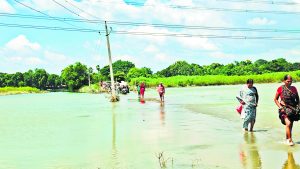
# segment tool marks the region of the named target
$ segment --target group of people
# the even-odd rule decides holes
[[[142,84],[136,86],[137,91],[138,95],[139,98],[144,99],[144,95],[146,88],[146,86],[144,82],[140,83]],[[165,87],[164,86],[162,83],[160,83],[157,88],[157,91],[160,97],[160,101],[163,102],[164,102]]]
[[[284,84],[279,87],[276,92],[274,99],[275,104],[278,106],[278,110],[279,118],[284,126],[285,124],[286,138],[286,144],[291,146],[295,144],[292,139],[292,134],[293,122],[300,120],[299,96],[296,87],[291,85],[292,83],[292,77],[289,75],[285,75],[283,79]],[[244,118],[243,127],[244,131],[248,131],[252,132],[255,123],[256,115],[256,109],[258,105],[259,97],[257,89],[253,86],[253,82],[254,83],[252,79],[248,79],[245,86],[241,89],[237,98],[242,106],[241,118]]]

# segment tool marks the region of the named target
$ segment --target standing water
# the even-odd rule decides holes
[[[284,127],[278,119],[277,108],[273,101],[276,90],[282,84],[256,84],[260,96],[254,133],[243,133],[242,128],[242,121],[234,110],[238,103],[235,97],[242,85],[181,88],[166,88],[165,104],[160,104],[158,95],[155,90],[148,89],[145,94],[146,102],[140,102],[133,91],[128,95],[121,95],[121,101],[116,103],[110,103],[105,95],[64,93],[31,94],[4,96],[0,96],[0,169],[7,169],[156,169],[165,164],[167,168],[185,169],[186,168],[217,169],[263,168],[268,169],[299,168],[300,160],[300,123],[294,123],[293,137],[296,145],[292,147],[283,144],[285,133]],[[294,84],[299,90],[300,84]],[[159,153],[162,157],[159,163]]]

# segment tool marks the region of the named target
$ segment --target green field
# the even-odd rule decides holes
[[[145,82],[148,87],[155,87],[161,82],[167,87],[176,87],[197,86],[219,85],[227,85],[242,84],[246,82],[246,80],[250,78],[254,80],[254,83],[272,83],[281,82],[283,79],[284,75],[289,74],[292,76],[294,81],[300,81],[300,71],[296,71],[292,72],[286,72],[270,73],[259,75],[236,76],[215,75],[197,76],[176,76],[164,78],[145,78],[143,77],[131,79],[130,85],[133,86],[142,82]]]

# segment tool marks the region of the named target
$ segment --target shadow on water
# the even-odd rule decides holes
[[[282,168],[283,169],[300,169],[300,165],[296,164],[296,161],[295,160],[292,152],[288,152],[288,158],[285,162]]]
[[[249,168],[253,168],[257,169],[262,168],[262,164],[261,159],[256,143],[256,138],[254,134],[255,133],[250,133],[246,132],[245,134],[244,132],[244,141],[245,141],[242,145],[242,147],[240,151],[240,159],[242,166],[244,169]]]

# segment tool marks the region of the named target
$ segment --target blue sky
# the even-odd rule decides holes
[[[84,0],[80,1],[68,0],[55,0],[79,15],[73,14],[57,4],[52,0],[19,0],[23,3],[50,16],[54,17],[95,19],[95,17],[102,20],[117,21],[184,25],[193,26],[227,27],[261,29],[300,29],[299,14],[277,14],[267,13],[231,12],[208,10],[200,10],[198,7],[205,8],[219,8],[272,11],[300,12],[300,0],[278,1],[274,2],[295,2],[295,5],[282,5],[258,3],[245,3],[216,0],[135,0]],[[272,60],[281,57],[291,62],[300,62],[300,41],[274,40],[228,39],[222,39],[191,37],[182,37],[144,36],[116,34],[112,32],[110,38],[113,62],[119,59],[132,61],[138,67],[149,67],[155,72],[164,68],[178,60],[185,60],[190,63],[196,63],[200,65],[206,65],[216,62],[224,64],[248,59],[254,61],[258,59]],[[0,72],[13,73],[19,71],[23,72],[35,68],[45,68],[48,72],[59,74],[63,68],[78,61],[95,68],[96,65],[104,66],[108,64],[106,41],[104,34],[60,31],[2,27],[0,25]],[[164,27],[140,26],[108,25],[115,31],[149,32],[164,33],[197,34],[225,36],[245,36],[260,37],[264,36],[300,38],[300,33],[278,32],[280,33],[234,31],[197,29],[175,29]],[[0,15],[0,23],[29,25],[84,28],[104,30],[104,23],[62,22],[55,20],[43,20],[9,17]],[[12,0],[0,0],[0,13],[20,14],[25,15],[43,15],[19,4]],[[198,8],[199,9],[184,9],[172,8],[171,5],[180,5]],[[131,4],[135,2],[140,4]]]

